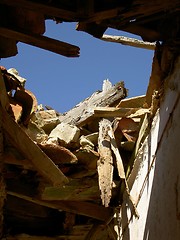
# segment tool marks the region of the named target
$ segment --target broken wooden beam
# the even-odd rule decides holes
[[[148,42],[136,39],[123,36],[118,36],[106,35],[104,34],[101,39],[102,40],[109,42],[119,43],[121,44],[130,46],[140,48],[151,50],[154,50],[156,45],[155,43]]]
[[[124,83],[122,82],[118,82],[118,83],[106,90],[100,92],[96,92],[93,94],[88,98],[81,102],[72,109],[63,115],[59,117],[60,121],[63,122],[78,126],[79,127],[83,126],[88,122],[92,120],[94,113],[94,108],[96,107],[100,107],[111,106],[122,99],[126,97],[126,90],[124,87]]]
[[[112,157],[110,138],[108,134],[112,124],[108,119],[102,119],[99,124],[99,130],[98,147],[98,151],[100,156],[98,161],[97,164],[98,175],[99,183],[99,188],[101,192],[101,194],[102,204],[106,207],[108,207],[111,199],[112,194],[113,182],[113,168],[114,170],[113,163],[113,155]]]
[[[3,139],[2,122],[2,113],[0,109],[0,240],[3,235],[4,225],[4,206],[6,197],[5,182],[3,174],[4,170],[4,163],[3,154],[4,148]]]
[[[12,196],[26,200],[39,205],[44,206],[51,208],[60,210],[61,211],[65,211],[93,218],[104,222],[108,222],[108,221],[113,215],[113,209],[111,208],[106,208],[93,203],[81,201],[71,201],[67,200],[59,201],[44,201],[28,196],[18,193],[10,191],[7,192],[7,193]]]
[[[131,114],[136,112],[139,109],[135,108],[125,108],[109,107],[97,107],[95,108],[94,109],[94,115],[92,116],[97,117],[101,117],[105,118],[114,117],[126,117]]]
[[[67,57],[78,57],[79,55],[79,51],[80,51],[79,47],[60,41],[44,36],[43,36],[36,34],[31,33],[31,34],[10,29],[2,27],[0,27],[0,36],[7,37],[27,44],[41,48],[55,53],[60,54]]]
[[[66,184],[68,181],[67,177],[63,174],[60,170],[43,151],[35,144],[21,128],[8,114],[5,110],[0,106],[0,110],[2,111],[2,125],[4,133],[12,144],[19,149],[19,150],[24,156],[27,159],[31,162],[39,174],[41,175],[54,185],[57,186]]]
[[[94,113],[93,117],[102,117],[106,118],[113,117],[119,117],[123,118],[127,117],[140,116],[144,115],[144,114],[149,112],[149,109],[145,108],[126,108],[108,107],[97,107],[94,109]]]

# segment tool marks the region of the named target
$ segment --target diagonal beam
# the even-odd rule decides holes
[[[29,137],[21,128],[4,109],[0,106],[0,110],[2,113],[2,125],[4,133],[14,146],[18,148],[21,153],[32,163],[34,167],[40,175],[41,175],[55,186],[61,186],[69,182],[67,178],[53,162]]]
[[[7,192],[7,193],[12,196],[14,196],[39,205],[44,206],[51,208],[69,212],[76,214],[83,215],[89,217],[105,222],[109,222],[113,215],[113,209],[109,208],[106,208],[93,203],[81,201],[44,201],[28,196],[18,193],[10,191]]]
[[[32,34],[25,33],[10,29],[2,27],[0,27],[0,36],[1,36],[17,40],[18,41],[34,46],[47,50],[48,50],[55,53],[60,54],[67,57],[78,57],[79,55],[79,47],[60,41],[50,38],[36,34]]]

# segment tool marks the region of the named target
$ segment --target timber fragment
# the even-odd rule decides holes
[[[123,36],[117,36],[107,35],[105,34],[100,38],[105,41],[119,43],[121,44],[130,46],[140,48],[151,50],[154,50],[155,48],[155,43],[148,42],[136,39]]]
[[[99,181],[99,188],[101,192],[101,194],[102,204],[106,207],[108,207],[111,199],[112,194],[113,178],[113,168],[114,170],[113,163],[113,159],[111,149],[110,136],[109,138],[108,132],[111,127],[111,123],[108,119],[104,119],[100,121],[99,126],[99,132],[98,147],[98,151],[100,156],[98,161],[97,164],[98,175]]]
[[[8,115],[6,111],[4,111],[1,106],[0,109],[1,110],[3,114],[2,123],[3,129],[7,136],[10,141],[23,153],[26,158],[30,160],[39,173],[43,176],[54,185],[60,185],[64,184],[68,182],[68,180],[64,175],[47,156],[28,136],[12,118]]]
[[[103,91],[98,91],[93,94],[88,98],[81,102],[72,109],[63,115],[59,117],[60,121],[66,123],[67,123],[81,127],[85,125],[89,122],[92,121],[94,113],[94,108],[96,107],[100,107],[111,106],[116,105],[117,102],[126,97],[127,92],[125,88],[124,87],[124,83],[122,82],[118,82],[118,83],[111,87]]]

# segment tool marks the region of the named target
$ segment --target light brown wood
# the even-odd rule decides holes
[[[156,45],[155,44],[155,43],[148,42],[136,39],[123,36],[118,36],[106,35],[104,34],[101,39],[108,42],[113,42],[134,47],[141,48],[149,50],[154,50]]]
[[[96,92],[92,95],[83,101],[81,102],[72,109],[66,113],[62,116],[59,117],[60,121],[63,122],[68,123],[79,126],[80,127],[91,121],[92,121],[94,113],[94,108],[96,107],[100,107],[111,106],[122,99],[126,97],[126,90],[124,86],[123,82],[119,82],[106,91]]]
[[[23,32],[21,32],[6,28],[2,27],[0,27],[0,36],[6,37],[17,40],[18,41],[38,47],[55,53],[60,54],[67,57],[78,57],[79,55],[79,47],[60,41],[50,38],[36,34],[30,34]]]
[[[8,138],[15,147],[17,147],[24,157],[30,161],[38,172],[50,182],[55,186],[59,185],[63,185],[67,183],[68,181],[67,177],[61,172],[58,168],[44,152],[35,144],[21,128],[8,114],[8,113],[1,108],[0,106],[0,110],[2,111],[2,123],[3,129]]]
[[[97,161],[97,166],[99,181],[99,186],[101,193],[102,204],[106,207],[108,207],[111,199],[112,194],[113,176],[113,168],[114,170],[113,163],[113,159],[111,149],[110,138],[108,134],[108,130],[109,131],[111,127],[111,123],[108,119],[104,119],[100,121],[99,126],[99,132],[98,147],[98,151],[100,156],[98,162]]]
[[[124,108],[108,107],[97,107],[95,108],[94,109],[94,115],[92,116],[97,117],[108,117],[106,118],[111,117],[126,117],[136,112],[139,108]]]

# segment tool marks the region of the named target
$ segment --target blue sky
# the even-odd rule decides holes
[[[16,68],[21,76],[27,79],[26,88],[34,93],[38,101],[38,104],[48,105],[62,113],[67,111],[83,100],[97,90],[101,90],[103,81],[104,79],[108,79],[114,84],[119,81],[124,81],[126,89],[129,89],[129,97],[141,95],[145,94],[149,80],[152,65],[153,51],[121,45],[121,44],[106,42],[95,38],[86,33],[75,30],[76,23],[65,23],[57,24],[52,21],[46,21],[46,36],[70,43],[80,47],[80,58],[69,58],[47,51],[21,43],[18,43],[18,55],[9,58],[1,59],[1,64],[8,69],[13,67]],[[124,32],[108,29],[105,34],[132,36]]]

